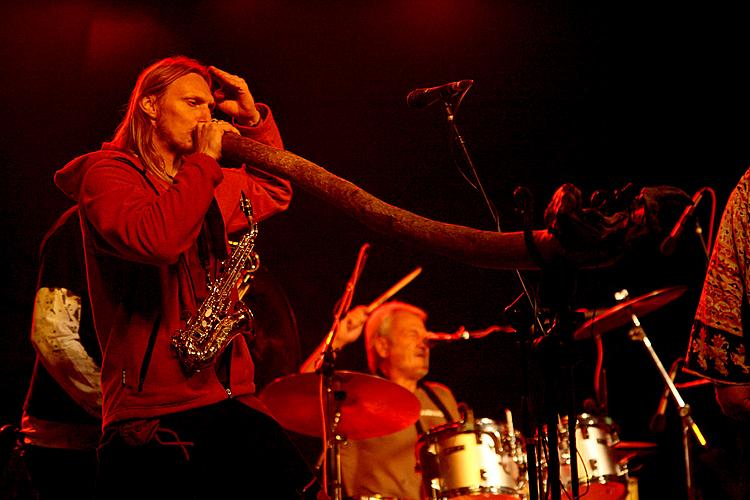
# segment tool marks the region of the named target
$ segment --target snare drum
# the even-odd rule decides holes
[[[584,413],[577,417],[576,431],[576,444],[578,459],[578,478],[580,495],[590,500],[619,500],[626,497],[628,487],[627,470],[613,459],[612,446],[619,441],[616,427],[609,417],[599,417]],[[558,429],[559,437],[559,451],[561,468],[560,479],[562,484],[568,492],[571,487],[571,461],[567,417],[564,416]]]
[[[417,465],[422,474],[423,497],[432,500],[457,499],[520,499],[526,485],[526,460],[522,436],[517,432],[511,437],[503,424],[498,425],[491,419],[481,419],[474,422],[451,423],[432,428],[418,439],[416,447]]]

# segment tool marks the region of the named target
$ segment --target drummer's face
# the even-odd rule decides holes
[[[419,380],[427,374],[429,366],[429,349],[426,341],[427,331],[424,323],[417,315],[404,311],[395,311],[388,336],[390,346],[388,364],[390,365],[391,377],[400,376],[414,380]]]

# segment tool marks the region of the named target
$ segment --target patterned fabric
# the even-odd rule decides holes
[[[749,267],[750,249],[750,169],[748,169],[730,196],[721,221],[692,330],[686,361],[686,371],[718,382],[734,384],[750,383],[750,367],[745,353],[748,337],[745,333],[743,318],[748,310],[750,283]]]

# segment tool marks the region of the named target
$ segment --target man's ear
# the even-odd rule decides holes
[[[375,350],[379,357],[384,359],[389,357],[390,353],[390,343],[387,338],[379,335],[376,339],[374,344]]]
[[[140,100],[139,105],[141,109],[147,116],[153,120],[156,120],[158,108],[156,96],[151,95],[149,96],[145,96]]]

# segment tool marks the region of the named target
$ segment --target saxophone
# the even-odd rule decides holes
[[[252,206],[243,192],[240,205],[248,221],[249,229],[234,247],[219,277],[209,285],[209,293],[198,309],[187,321],[185,329],[181,329],[171,338],[171,345],[177,354],[184,372],[189,376],[213,364],[218,356],[237,335],[245,331],[254,331],[254,317],[252,312],[242,300],[235,300],[233,293],[239,284],[259,268],[259,256],[254,250],[254,246],[258,231],[257,225],[253,217]]]

